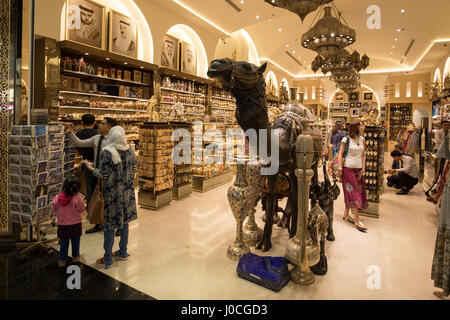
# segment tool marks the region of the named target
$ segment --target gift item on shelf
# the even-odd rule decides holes
[[[225,156],[226,150],[232,147],[234,152],[236,153],[234,146],[227,146],[228,141],[224,141],[222,146],[216,145],[214,141],[204,140],[205,132],[213,130],[218,130],[221,136],[226,137],[226,130],[230,128],[230,124],[224,123],[195,123],[193,127],[194,133],[193,142],[192,159],[193,191],[204,192],[229,181],[232,177],[232,172],[230,167],[226,162]],[[216,161],[220,159],[222,161]]]
[[[365,210],[361,214],[373,217],[379,217],[380,201],[380,197],[383,192],[384,172],[384,146],[385,134],[384,128],[378,127],[367,126],[364,133],[365,145],[365,156],[366,160],[365,165],[365,176],[364,176],[367,192],[367,197],[369,204],[369,208]]]
[[[178,79],[177,77],[164,76],[161,81],[161,98],[159,114],[160,114],[160,121],[171,121],[170,116],[173,106],[179,103],[182,103],[185,109],[184,113],[186,121],[190,122],[199,121],[203,121],[204,118],[207,112],[207,97],[208,89],[207,85],[191,81]]]
[[[174,168],[172,196],[175,199],[180,199],[192,194],[192,167],[191,162],[185,163],[185,161],[181,161],[181,163],[174,162]],[[181,129],[187,130],[192,133],[192,124],[177,122],[179,123],[169,123],[174,130]],[[185,156],[183,148],[181,149],[178,154],[174,154],[174,156],[181,160]],[[181,141],[179,142],[174,142],[174,144],[184,143],[186,141]]]
[[[148,123],[141,126],[139,131],[140,141],[139,147],[138,170],[139,197],[138,198],[139,205],[152,209],[156,209],[166,204],[170,203],[172,195],[173,177],[173,173],[172,150],[175,143],[171,140],[173,129],[169,124],[157,123]]]
[[[412,121],[412,103],[407,103],[403,104],[389,104],[389,137],[390,141],[395,141],[398,135],[401,130],[406,128]]]
[[[212,89],[211,103],[209,121],[213,122],[224,123],[234,123],[235,121],[236,101],[233,97],[230,90],[222,88],[218,88],[213,86]]]
[[[54,132],[50,131],[50,127],[44,126],[13,126],[9,138],[10,145],[9,152],[9,205],[12,221],[21,224],[35,224],[47,221],[50,217],[50,213],[48,207],[48,190],[51,170],[49,168],[49,149],[57,143],[58,137]]]

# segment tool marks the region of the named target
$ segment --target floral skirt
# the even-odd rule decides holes
[[[366,187],[364,181],[364,176],[358,180],[357,175],[361,169],[349,168],[344,167],[342,174],[342,182],[344,195],[344,199],[346,208],[351,209],[360,209],[358,210],[366,209],[368,206],[366,191]]]
[[[438,231],[436,240],[434,256],[433,260],[431,277],[434,282],[435,287],[443,289],[444,294],[448,296],[450,293],[450,227],[441,225]]]

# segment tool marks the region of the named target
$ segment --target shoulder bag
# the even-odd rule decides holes
[[[91,224],[101,225],[104,221],[104,208],[105,202],[104,204],[103,189],[103,179],[99,177],[98,183],[96,187],[89,203],[88,210],[88,218]]]

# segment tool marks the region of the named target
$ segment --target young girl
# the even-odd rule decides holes
[[[58,236],[60,240],[60,256],[58,264],[60,268],[65,266],[68,258],[68,253],[69,243],[71,240],[72,246],[72,254],[73,262],[76,263],[80,261],[80,239],[82,232],[82,213],[86,211],[86,208],[82,196],[78,192],[80,189],[80,183],[76,176],[70,176],[63,182],[63,190],[53,199],[51,211],[57,215],[58,229]]]

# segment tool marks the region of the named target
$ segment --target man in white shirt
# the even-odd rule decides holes
[[[398,195],[407,195],[412,188],[418,183],[418,168],[415,160],[411,157],[403,154],[398,150],[394,150],[391,154],[394,160],[398,161],[400,165],[400,169],[392,169],[388,171],[388,173],[397,175],[391,177],[391,181],[401,187],[401,191],[396,193]]]
[[[89,147],[94,149],[94,167],[99,169],[99,164],[100,154],[103,147],[107,146],[107,141],[110,130],[112,127],[117,126],[117,121],[111,118],[104,118],[101,123],[98,130],[99,134],[96,135],[88,139],[82,140],[77,137],[73,132],[70,126],[66,124],[66,131],[69,132],[69,137],[73,144],[77,147],[85,148],[89,148]],[[97,232],[101,230],[99,225],[95,225],[93,228],[86,230],[86,234],[89,234]]]

